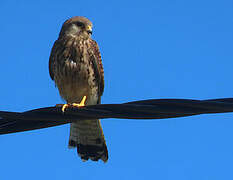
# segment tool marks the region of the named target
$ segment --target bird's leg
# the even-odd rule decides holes
[[[69,104],[64,104],[62,107],[62,112],[64,113],[66,108],[67,108],[71,105]]]
[[[62,108],[62,112],[64,112],[66,108],[70,106],[70,104],[56,104],[56,107],[60,108],[61,106]]]
[[[62,112],[65,112],[65,109],[69,107],[70,106],[77,107],[81,107],[85,106],[86,96],[84,96],[79,104],[77,103],[76,103],[68,104],[70,103],[66,104],[61,105],[63,104],[57,104],[56,107],[61,107],[62,105]]]
[[[77,107],[81,107],[85,106],[86,96],[84,96],[79,104],[75,103],[72,103],[72,106]]]

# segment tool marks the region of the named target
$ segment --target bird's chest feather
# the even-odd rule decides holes
[[[94,96],[97,92],[97,85],[95,81],[95,75],[91,60],[93,55],[90,50],[88,41],[80,40],[69,40],[64,46],[63,50],[60,54],[57,59],[58,59],[55,72],[55,82],[58,88],[61,95],[65,100],[69,102],[73,101],[77,102],[80,101],[83,96]]]

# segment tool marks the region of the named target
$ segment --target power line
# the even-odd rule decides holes
[[[223,99],[195,100],[189,99],[157,99],[137,101],[120,104],[103,104],[87,106],[79,108],[73,107],[68,107],[64,114],[61,110],[61,107],[50,107],[35,109],[21,113],[17,112],[0,111],[0,134],[5,134],[25,131],[56,126],[76,121],[87,119],[103,119],[107,118],[130,119],[161,119],[181,117],[197,115],[203,114],[220,113],[233,112],[233,98],[225,98]]]

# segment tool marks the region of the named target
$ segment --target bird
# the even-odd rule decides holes
[[[62,107],[62,111],[65,113],[67,106],[80,106],[100,104],[104,89],[104,73],[101,55],[99,49],[99,47],[96,41],[92,39],[92,33],[93,25],[91,21],[85,17],[81,16],[75,16],[65,21],[62,26],[58,38],[54,43],[49,58],[49,73],[51,78],[55,83],[55,85],[58,89],[60,95],[67,103]],[[91,160],[96,161],[101,160],[106,163],[108,159],[108,152],[106,143],[101,124],[99,119],[86,119],[81,121],[72,122],[70,126],[70,133],[68,146],[71,148],[77,148],[78,155],[80,156],[83,161]]]

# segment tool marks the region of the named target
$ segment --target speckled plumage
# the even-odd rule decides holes
[[[55,83],[59,90],[60,96],[68,102],[66,103],[78,103],[82,100],[83,96],[87,96],[86,105],[92,105],[100,103],[104,88],[104,75],[101,57],[97,43],[91,39],[90,33],[90,27],[92,27],[92,23],[84,17],[73,17],[65,22],[62,27],[59,37],[55,42],[52,49],[49,61],[49,70],[51,78],[55,81]],[[78,153],[81,156],[82,160],[88,160],[89,158],[95,161],[101,159],[106,162],[108,158],[108,153],[102,129],[99,120],[85,120],[74,123],[71,123],[69,145],[71,147],[77,147]]]

